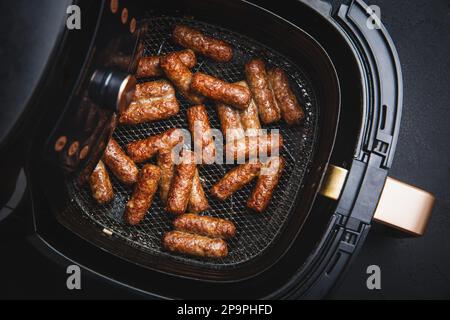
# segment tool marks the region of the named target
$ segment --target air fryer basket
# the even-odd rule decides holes
[[[101,230],[106,229],[112,232],[114,236],[137,248],[155,256],[164,256],[189,265],[218,270],[237,266],[261,255],[268,247],[276,245],[278,237],[288,223],[294,211],[299,192],[303,186],[303,180],[311,164],[315,149],[315,143],[318,133],[318,106],[311,82],[303,71],[286,57],[274,50],[245,36],[217,26],[191,19],[165,16],[147,16],[141,23],[147,31],[143,36],[145,55],[156,55],[182,49],[171,41],[171,31],[174,24],[181,23],[192,26],[231,43],[235,49],[235,55],[231,63],[217,63],[198,55],[198,63],[194,70],[213,75],[230,82],[236,82],[245,79],[244,64],[249,60],[256,57],[263,58],[269,66],[275,66],[283,68],[289,76],[294,92],[305,109],[306,117],[302,125],[290,127],[282,123],[264,127],[268,129],[279,129],[285,141],[284,148],[279,152],[286,160],[286,168],[269,208],[263,214],[252,214],[246,208],[246,202],[254,185],[250,185],[238,192],[230,199],[224,202],[217,201],[208,195],[212,209],[204,214],[229,219],[236,224],[238,232],[236,237],[229,241],[229,256],[218,260],[173,255],[162,250],[161,239],[164,232],[171,230],[171,216],[165,213],[160,201],[156,198],[145,219],[139,226],[131,227],[123,223],[122,216],[126,203],[133,190],[113,178],[115,197],[113,202],[104,206],[97,205],[93,200],[88,187],[79,188],[74,181],[69,181],[69,192],[71,200],[68,210],[82,211],[84,217]],[[186,117],[186,109],[191,105],[182,96],[178,95],[181,108],[180,114],[165,121],[134,126],[119,127],[114,133],[114,137],[122,147],[128,142],[160,133],[170,128],[187,128]],[[234,166],[214,164],[199,167],[202,181],[206,191]],[[212,128],[221,128],[212,102],[206,103]]]

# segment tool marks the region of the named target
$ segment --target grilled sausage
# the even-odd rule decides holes
[[[198,235],[177,231],[172,231],[165,234],[162,240],[163,246],[167,251],[202,257],[219,258],[228,256],[228,248],[226,242],[221,239],[214,239]]]
[[[245,110],[240,110],[240,117],[245,134],[248,136],[253,136],[258,135],[261,128],[258,112],[258,108],[253,98],[248,106]],[[238,82],[238,84],[248,88],[248,84],[244,81]]]
[[[187,111],[187,118],[189,129],[191,133],[193,138],[195,151],[201,163],[213,164],[215,155],[215,145],[212,134],[210,124],[206,110],[206,106],[202,105],[190,107]]]
[[[282,174],[285,164],[285,160],[281,157],[274,157],[262,166],[259,178],[258,178],[256,186],[247,202],[247,207],[259,213],[263,212],[267,207],[272,199],[273,193],[278,184]]]
[[[119,144],[112,138],[111,138],[105,150],[103,157],[103,161],[117,178],[122,182],[128,185],[134,184],[137,180],[138,174],[138,169],[134,162],[129,158],[121,148]]]
[[[247,81],[258,109],[259,115],[262,122],[266,124],[270,124],[278,121],[281,119],[281,115],[268,79],[264,62],[259,59],[253,59],[245,65],[245,70]]]
[[[287,124],[292,125],[300,123],[303,119],[305,115],[303,110],[298,101],[289,84],[289,81],[285,73],[282,69],[278,68],[274,68],[268,72],[268,77],[270,82],[273,89],[274,94],[280,108],[283,119],[285,120]]]
[[[141,163],[150,159],[158,153],[161,148],[172,148],[179,143],[183,142],[183,135],[181,130],[174,128],[175,129],[170,129],[162,134],[151,136],[145,139],[135,141],[128,143],[126,147],[127,153],[133,161],[137,163]]]
[[[101,205],[105,204],[109,202],[113,199],[114,195],[112,185],[110,180],[109,175],[103,162],[100,160],[96,167],[92,173],[89,180],[92,193],[94,199]]]
[[[257,163],[249,163],[240,165],[225,174],[225,176],[213,186],[211,190],[211,194],[218,199],[222,201],[227,199],[236,192],[252,181],[253,179],[257,177],[260,171],[261,165],[258,161]]]
[[[194,51],[210,58],[216,61],[221,62],[227,62],[231,60],[233,56],[233,51],[231,46],[227,43],[221,40],[210,37],[195,29],[182,25],[176,25],[173,31],[173,40],[178,44],[186,48],[192,49]]]
[[[161,77],[164,73],[160,66],[160,60],[161,56],[150,56],[148,57],[144,57],[140,59],[136,76],[137,78],[152,77]],[[176,53],[184,65],[190,69],[194,67],[197,62],[195,54],[193,51],[188,49],[189,50],[183,50]]]
[[[244,130],[243,126],[241,122],[241,117],[239,111],[225,104],[218,103],[216,107],[218,116],[221,124],[222,132],[225,138],[226,142],[228,136],[230,140],[236,139],[240,139],[244,137]]]
[[[183,95],[187,99],[191,102],[195,104],[200,104],[204,102],[204,98],[198,95],[191,92],[191,84],[193,77],[191,70],[183,63],[176,53],[170,53],[160,58],[160,65],[165,74],[179,90]]]
[[[207,198],[204,191],[199,175],[198,170],[196,170],[193,181],[191,193],[189,202],[188,207],[188,211],[194,213],[198,213],[206,211],[210,209],[210,206]]]
[[[191,86],[192,91],[209,98],[215,101],[224,103],[239,109],[244,109],[248,107],[251,99],[251,94],[249,89],[239,85],[228,83],[222,80],[206,74],[197,72],[193,75]]]
[[[270,133],[266,135],[253,136],[249,137],[247,136],[239,140],[228,143],[225,147],[227,160],[247,159],[251,159],[255,157],[271,156],[273,154],[279,153],[284,144],[283,139],[281,134],[274,134]]]
[[[185,232],[206,236],[211,238],[215,238],[228,239],[234,237],[236,233],[236,228],[234,224],[230,221],[223,219],[213,217],[205,216],[201,216],[194,214],[185,214],[176,218],[173,223],[175,230]]]
[[[176,115],[179,111],[179,104],[176,98],[174,89],[168,81],[162,80],[160,81],[147,82],[136,86],[136,90],[134,98],[132,102],[126,111],[122,113],[119,119],[119,124],[130,125],[134,125],[147,122],[151,122],[163,120]]]
[[[161,170],[161,174],[160,185],[159,189],[161,202],[165,205],[167,203],[167,199],[174,173],[174,163],[172,155],[172,149],[163,149],[159,151],[157,158],[157,164]]]
[[[131,225],[138,225],[144,218],[153,201],[154,196],[157,190],[159,181],[161,176],[161,170],[156,166],[148,164],[141,169],[140,174],[131,198],[127,203],[124,218],[127,223]]]
[[[175,173],[172,181],[167,200],[166,211],[173,214],[183,214],[186,210],[189,202],[192,189],[193,181],[197,169],[195,162],[195,155],[192,151],[183,150],[180,159],[181,163],[177,165],[175,169]]]

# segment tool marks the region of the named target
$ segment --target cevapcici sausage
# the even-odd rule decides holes
[[[114,196],[112,185],[107,171],[104,163],[100,160],[96,167],[92,173],[89,180],[92,193],[94,199],[100,204],[105,204],[112,200]]]
[[[105,150],[103,157],[103,161],[117,178],[122,182],[128,185],[134,184],[137,180],[138,176],[138,169],[134,162],[129,158],[121,148],[119,144],[112,138],[111,138]]]
[[[256,186],[253,191],[247,203],[247,207],[259,213],[263,212],[269,204],[272,197],[274,191],[278,184],[283,170],[285,165],[285,160],[281,157],[274,157],[262,166],[259,178],[258,178]]]
[[[140,174],[131,198],[127,203],[124,217],[126,222],[131,225],[138,225],[144,218],[153,201],[154,196],[157,190],[161,174],[161,170],[156,166],[148,164],[141,169]]]
[[[181,60],[176,53],[172,53],[161,57],[160,62],[161,68],[165,74],[180,91],[186,99],[193,103],[197,104],[201,104],[204,100],[204,98],[198,95],[191,92],[191,83],[193,79],[193,75],[191,71]]]
[[[243,126],[241,122],[241,117],[239,111],[225,104],[218,103],[216,107],[218,116],[220,121],[223,135],[226,140],[229,135],[231,140],[235,139],[239,139],[244,137],[244,130]]]
[[[173,214],[183,214],[186,210],[189,202],[192,189],[193,181],[197,169],[195,162],[195,155],[192,151],[183,150],[181,154],[180,164],[176,165],[175,172],[171,185],[168,196],[167,200],[166,211]]]
[[[228,248],[226,242],[221,239],[214,239],[207,237],[183,232],[177,231],[172,231],[165,234],[162,240],[163,246],[168,251],[202,257],[219,258],[224,257],[228,255]]]
[[[201,216],[194,214],[185,214],[176,218],[173,223],[175,230],[196,234],[207,236],[211,238],[215,238],[228,239],[234,237],[236,233],[236,227],[231,221],[223,219],[213,217],[205,216]]]
[[[284,71],[280,68],[276,68],[268,71],[268,77],[270,82],[281,112],[282,116],[286,123],[290,125],[297,124],[301,122],[305,115],[302,108],[299,103],[289,84],[289,81]]]
[[[251,99],[251,94],[249,89],[239,85],[228,83],[222,80],[206,74],[197,72],[193,75],[191,86],[191,90],[195,92],[218,102],[224,103],[239,109],[244,109],[248,107]]]
[[[227,62],[231,60],[233,56],[233,51],[231,46],[227,43],[221,40],[210,37],[195,29],[182,25],[176,25],[173,31],[173,38],[176,43],[186,48],[192,49],[196,52],[206,56],[216,61],[223,62]]]
[[[259,112],[259,115],[262,122],[266,124],[270,124],[279,121],[281,117],[280,111],[276,101],[268,79],[264,62],[259,59],[253,59],[245,65],[245,71],[248,83]]]
[[[136,76],[137,78],[152,77],[158,77],[164,74],[160,66],[160,60],[161,56],[150,56],[148,57],[144,57],[140,59]],[[189,50],[183,50],[176,53],[184,65],[190,69],[194,67],[197,62],[195,54],[193,51],[188,49]]]
[[[281,134],[276,134],[270,133],[266,135],[261,134],[257,136],[247,136],[239,140],[232,141],[225,146],[226,156],[227,161],[229,160],[244,159],[261,158],[265,156],[270,157],[268,156],[279,154],[284,142]]]
[[[224,201],[236,192],[252,181],[256,177],[257,177],[260,171],[261,165],[259,162],[254,163],[249,163],[240,165],[225,174],[225,176],[213,186],[211,190],[211,194],[219,200]]]
[[[187,111],[187,119],[189,127],[190,132],[191,132],[194,144],[194,149],[201,163],[205,163],[210,164],[214,162],[215,154],[215,145],[212,134],[210,124],[206,110],[206,106],[202,105],[190,107]]]
[[[193,183],[190,198],[188,206],[188,211],[192,213],[198,213],[206,211],[210,209],[210,206],[207,198],[204,191],[199,175],[198,171],[197,169],[194,176]]]
[[[253,98],[248,107],[244,110],[240,110],[240,117],[243,128],[247,136],[253,136],[258,135],[261,128],[258,112],[258,108]],[[248,84],[244,81],[236,83],[248,88]]]
[[[175,167],[172,154],[172,149],[167,148],[165,149],[161,149],[158,154],[157,159],[157,164],[161,170],[161,175],[159,191],[160,195],[161,202],[166,206],[167,199],[171,184],[174,174],[174,167]]]
[[[158,153],[161,148],[172,148],[179,143],[182,143],[184,137],[181,129],[170,129],[162,134],[151,136],[145,139],[135,141],[128,143],[126,147],[127,153],[133,161],[137,163],[141,163],[150,159]]]
[[[179,111],[179,104],[176,98],[174,89],[168,81],[162,80],[160,81],[147,82],[137,85],[134,99],[126,111],[121,114],[119,120],[119,124],[132,125],[148,122],[160,121],[176,115]]]

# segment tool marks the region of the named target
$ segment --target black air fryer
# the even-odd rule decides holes
[[[402,77],[397,53],[388,33],[370,8],[361,0],[335,1],[328,0],[316,1],[301,0],[278,3],[267,1],[127,1],[123,0],[85,1],[19,1],[1,5],[3,29],[12,31],[0,36],[5,49],[1,52],[2,76],[0,143],[2,156],[0,167],[4,181],[1,193],[1,220],[13,215],[19,197],[28,213],[25,225],[30,239],[57,262],[63,257],[118,285],[124,285],[153,297],[170,298],[211,299],[230,298],[287,299],[324,297],[333,288],[363,244],[374,220],[416,235],[424,233],[433,203],[433,196],[388,177],[400,128],[402,105]],[[171,229],[171,221],[157,198],[140,226],[129,227],[121,219],[132,190],[113,179],[115,197],[112,203],[102,206],[95,204],[85,181],[102,155],[108,140],[113,136],[120,145],[174,128],[187,128],[185,112],[189,104],[182,96],[177,96],[181,106],[180,114],[167,120],[133,126],[117,126],[117,114],[130,103],[136,81],[134,77],[140,57],[183,49],[171,41],[171,30],[176,23],[186,24],[232,44],[236,53],[230,64],[217,63],[200,56],[195,69],[234,82],[245,79],[243,64],[253,57],[263,58],[269,65],[284,68],[295,93],[305,107],[306,119],[300,126],[272,125],[266,129],[279,129],[286,143],[281,153],[286,160],[286,169],[267,211],[257,215],[246,212],[245,203],[254,185],[242,189],[230,201],[218,202],[209,197],[212,208],[209,214],[231,220],[237,225],[238,235],[229,242],[230,255],[217,260],[174,255],[161,248],[161,236]],[[227,165],[201,166],[200,172],[207,191],[227,171]],[[81,9],[81,29],[69,27],[67,19],[78,11],[75,6]],[[221,127],[211,105],[208,110],[212,128]],[[17,179],[26,180],[26,191],[16,187]]]

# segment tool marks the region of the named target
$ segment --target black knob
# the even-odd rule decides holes
[[[89,89],[89,95],[93,102],[102,107],[110,110],[119,114],[128,107],[132,100],[136,84],[136,80],[134,76],[128,74],[123,72],[105,69],[107,70],[96,70],[91,78],[91,81]]]

